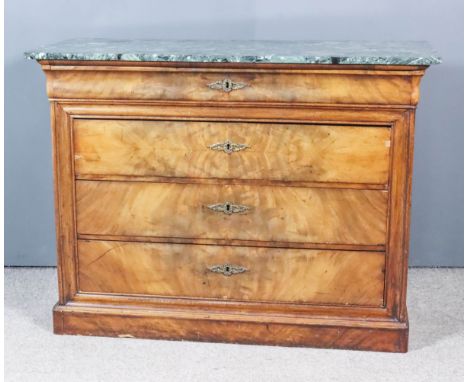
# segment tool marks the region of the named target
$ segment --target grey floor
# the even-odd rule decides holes
[[[57,336],[52,334],[51,308],[56,301],[57,290],[55,268],[7,268],[5,272],[5,381],[110,381],[114,382],[121,381],[269,381],[321,381],[371,382],[390,381],[394,382],[443,381],[457,382],[463,380],[463,269],[410,269],[408,299],[410,319],[410,351],[406,354],[395,354],[334,350],[164,341],[68,336]]]

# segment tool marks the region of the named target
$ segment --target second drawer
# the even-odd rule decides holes
[[[235,185],[216,185],[103,181],[76,181],[77,213],[77,230],[79,234],[126,236],[169,237],[310,243],[326,243],[368,245],[384,245],[386,237],[387,205],[388,192],[376,190],[365,190]]]

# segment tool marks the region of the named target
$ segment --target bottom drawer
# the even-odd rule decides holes
[[[78,240],[79,271],[79,286],[81,292],[153,295],[175,297],[185,297],[256,301],[322,304],[381,306],[383,301],[385,255],[381,252],[331,251],[319,250],[215,246],[207,245],[165,244],[109,241],[94,241]]]

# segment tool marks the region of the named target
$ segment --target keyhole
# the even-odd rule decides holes
[[[230,267],[228,266],[226,266],[225,269],[228,273],[230,271]]]
[[[230,211],[231,206],[229,205],[231,204],[226,204],[226,210],[229,211]]]
[[[229,149],[230,151],[231,147],[230,142],[229,144],[228,142],[226,146],[228,151]]]

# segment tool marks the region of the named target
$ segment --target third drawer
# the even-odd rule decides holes
[[[370,190],[244,185],[223,185],[79,180],[76,184],[76,194],[77,230],[79,234],[97,235],[240,240],[268,242],[322,243],[360,245],[385,245],[386,236],[388,191]]]

